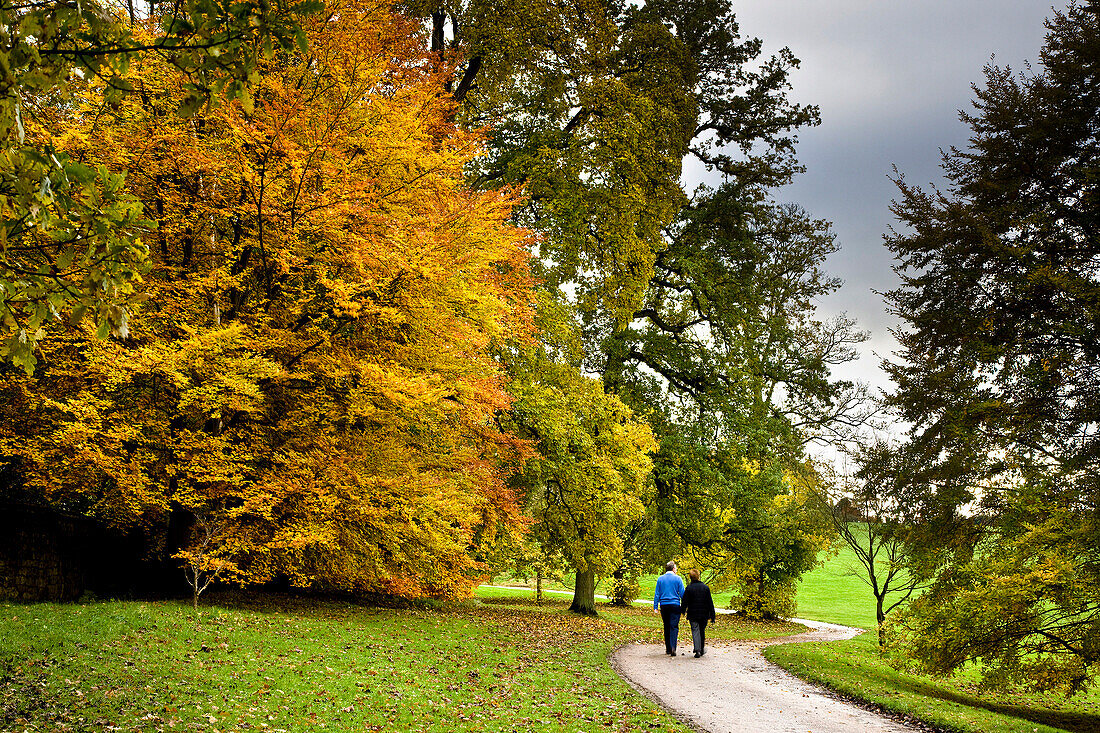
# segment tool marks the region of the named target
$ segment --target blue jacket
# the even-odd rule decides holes
[[[653,608],[657,610],[660,605],[680,605],[680,600],[685,588],[682,580],[674,571],[668,571],[657,579],[656,583]]]

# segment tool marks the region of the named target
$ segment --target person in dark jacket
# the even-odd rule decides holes
[[[705,631],[708,620],[712,622],[716,621],[716,613],[709,587],[704,583],[700,581],[700,571],[692,568],[689,572],[690,583],[686,588],[681,599],[681,612],[690,624],[694,649],[694,657],[699,659],[705,652]]]

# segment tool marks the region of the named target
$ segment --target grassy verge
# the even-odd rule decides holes
[[[855,559],[846,548],[827,560],[824,566],[806,574],[798,590],[798,616],[872,630],[855,639],[843,642],[778,645],[765,649],[765,656],[798,676],[846,694],[951,730],[997,733],[1046,733],[1057,730],[1100,731],[1100,691],[1068,698],[1058,695],[1037,695],[1008,690],[997,691],[980,688],[972,674],[944,680],[898,671],[878,654],[875,635],[874,599],[867,585],[854,573]]]
[[[252,595],[216,596],[196,620],[186,604],[171,602],[107,602],[78,605],[0,605],[0,731],[86,731],[263,730],[281,732],[316,730],[455,730],[635,731],[657,729],[686,732],[683,726],[628,687],[605,662],[613,647],[629,641],[659,642],[660,630],[646,608],[600,611],[605,618],[591,619],[568,614],[565,600],[538,606],[523,598],[493,598],[427,610],[380,610],[336,602]],[[787,626],[738,628],[714,629],[727,636],[789,633]]]
[[[943,728],[980,733],[1049,733],[1060,730],[1084,731],[1100,731],[1100,697],[1094,693],[1069,699],[1056,695],[1028,695],[1007,691],[982,690],[964,679],[937,680],[896,670],[879,656],[873,637],[867,634],[847,642],[792,644],[767,647],[765,657],[804,679],[823,685],[849,696],[877,704],[887,709],[908,714]]]

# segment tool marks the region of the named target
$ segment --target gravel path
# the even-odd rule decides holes
[[[627,645],[612,654],[611,662],[616,671],[639,690],[697,729],[711,733],[892,733],[919,729],[866,710],[796,678],[762,657],[764,645],[789,642],[838,640],[854,637],[861,630],[818,622],[793,619],[813,629],[808,633],[764,641],[724,642],[717,646],[708,646],[705,656],[697,659],[691,655],[690,629],[684,646],[684,625],[681,621],[679,657],[669,658],[661,645]]]

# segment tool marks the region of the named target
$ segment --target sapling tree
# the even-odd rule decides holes
[[[917,576],[908,570],[909,548],[906,542],[909,532],[909,526],[897,501],[893,485],[907,475],[901,466],[902,457],[881,442],[866,449],[859,456],[860,468],[856,476],[838,475],[832,477],[829,501],[833,526],[839,536],[856,557],[860,568],[852,570],[870,589],[875,600],[877,637],[881,649],[885,644],[884,627],[887,616],[905,603],[924,586]]]
[[[186,548],[176,553],[171,557],[182,561],[184,573],[192,592],[193,609],[198,612],[198,598],[212,583],[240,577],[242,571],[226,552],[232,548],[231,541],[233,536],[232,521],[224,512],[208,511],[193,512],[194,520],[191,530],[191,539]]]

